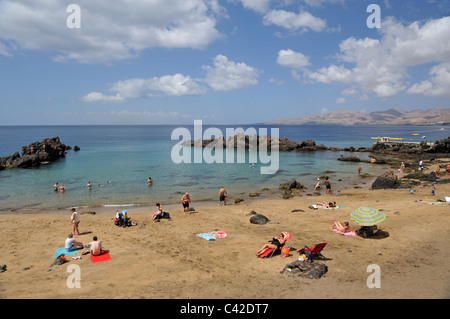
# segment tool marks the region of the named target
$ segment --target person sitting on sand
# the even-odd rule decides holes
[[[156,205],[158,209],[152,216],[151,221],[155,221],[160,219],[162,218],[166,218],[170,220],[171,220],[170,215],[169,213],[165,212],[163,212],[163,206],[159,203],[156,204]]]
[[[258,256],[265,253],[268,249],[273,249],[271,250],[278,249],[279,249],[284,246],[285,243],[287,239],[286,238],[285,234],[281,233],[276,237],[274,238],[267,244],[264,244],[262,248],[256,252],[257,257]]]
[[[335,229],[342,233],[346,233],[351,231],[350,230],[349,223],[347,222],[344,223],[345,226],[343,226],[340,222],[336,221],[335,221],[331,228],[331,229]]]
[[[102,241],[98,241],[97,237],[95,235],[93,238],[93,241],[89,243],[90,249],[91,254],[95,256],[97,256],[101,254],[103,250],[102,249]]]
[[[73,235],[72,233],[69,233],[68,237],[65,242],[65,249],[68,251],[73,251],[80,248],[83,248],[83,244],[74,240]]]
[[[115,226],[116,225],[120,227],[120,226],[127,227],[128,222],[127,211],[125,210],[120,212],[118,211],[117,210],[114,219]]]

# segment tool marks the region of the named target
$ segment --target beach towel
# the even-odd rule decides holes
[[[264,258],[267,257],[272,253],[273,249],[269,248],[265,251],[265,252],[257,256],[260,258]]]
[[[447,203],[448,201],[450,204],[450,197],[444,196],[444,197]]]
[[[72,256],[77,254],[76,250],[74,251],[66,251],[68,250],[64,247],[60,248],[57,248],[54,253],[54,256],[52,257],[56,258],[62,254],[64,254],[66,256]]]
[[[102,251],[101,255],[95,256],[91,254],[91,260],[93,263],[97,263],[106,261],[111,260],[111,259],[110,255],[108,251]]]
[[[357,236],[357,233],[354,231],[344,233],[340,231],[337,230],[337,229],[333,229],[331,230],[339,234],[346,236]]]
[[[344,206],[337,206],[333,208],[320,206],[318,205],[310,205],[315,209],[327,209],[331,210],[346,207]]]
[[[218,230],[214,231],[206,233],[200,233],[196,235],[198,236],[205,239],[209,241],[213,241],[218,238],[222,238],[227,237],[227,233],[221,230]]]

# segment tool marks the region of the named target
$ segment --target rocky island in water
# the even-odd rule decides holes
[[[32,143],[27,146],[22,146],[21,151],[8,156],[0,157],[0,170],[7,168],[26,168],[37,167],[41,165],[50,163],[65,157],[66,151],[72,149],[71,147],[61,143],[59,136],[52,138],[46,138],[39,142]],[[78,146],[74,146],[73,150],[77,152],[80,148]]]

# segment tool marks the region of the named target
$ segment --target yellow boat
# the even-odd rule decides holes
[[[412,135],[417,136],[420,134],[413,133]]]

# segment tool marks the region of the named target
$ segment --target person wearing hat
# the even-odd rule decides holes
[[[189,207],[190,199],[190,197],[187,191],[182,197],[181,201],[183,206],[184,212],[184,214],[190,214]]]
[[[71,211],[72,212],[70,224],[74,225],[73,226],[73,235],[80,235],[78,225],[79,227],[80,220],[79,215],[75,208],[72,208]]]
[[[317,182],[314,188],[314,190],[318,190],[316,189],[320,188],[320,178],[317,178]]]

